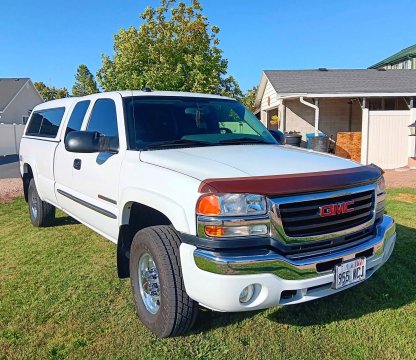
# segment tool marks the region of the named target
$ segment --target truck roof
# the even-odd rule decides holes
[[[39,110],[53,108],[64,107],[68,107],[80,98],[78,97],[68,97],[70,98],[65,98],[54,100],[48,101],[37,105],[34,109],[35,110]]]
[[[119,94],[123,97],[138,96],[170,96],[193,97],[199,97],[219,99],[223,99],[234,100],[228,97],[218,95],[199,93],[182,92],[170,91],[155,91],[133,90],[125,90],[123,91],[104,92],[85,96],[89,99],[100,98],[105,97],[105,95],[115,94]],[[68,107],[76,101],[82,100],[84,97],[70,97],[66,98],[48,101],[40,104],[36,106],[36,110],[39,110],[48,108],[61,107],[61,106]]]
[[[155,91],[133,90],[126,90],[125,91],[121,91],[117,92],[120,93],[122,97],[137,96],[170,96],[193,97],[201,97],[210,98],[223,99],[227,99],[234,100],[231,98],[219,95],[210,94],[202,93],[182,92],[174,91]]]

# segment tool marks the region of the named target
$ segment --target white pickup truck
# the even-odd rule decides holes
[[[337,293],[367,279],[388,260],[394,248],[396,233],[394,220],[385,214],[385,189],[382,171],[375,166],[366,166],[330,155],[285,145],[275,139],[253,114],[236,101],[221,96],[185,93],[146,91],[127,91],[96,94],[79,98],[69,98],[43,103],[33,110],[20,145],[20,168],[32,223],[36,226],[51,226],[57,207],[117,245],[116,258],[119,278],[130,278],[134,302],[139,316],[145,325],[160,337],[175,336],[188,331],[194,322],[200,305],[213,310],[231,312],[262,309],[274,306],[295,304]]]

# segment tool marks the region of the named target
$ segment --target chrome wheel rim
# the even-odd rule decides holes
[[[152,257],[147,253],[143,253],[139,260],[138,269],[138,278],[141,297],[144,304],[147,310],[152,314],[156,314],[160,307],[160,284],[159,277],[156,265]]]
[[[37,197],[34,192],[32,192],[31,198],[31,202],[30,206],[32,215],[36,220],[38,213],[38,201]]]

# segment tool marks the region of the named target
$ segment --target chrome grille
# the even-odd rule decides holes
[[[360,192],[327,198],[279,204],[279,210],[282,223],[285,234],[290,237],[304,237],[315,236],[323,234],[333,233],[358,226],[365,223],[373,218],[374,212],[375,195],[374,190]],[[325,217],[321,217],[319,207],[344,202],[354,200],[354,211],[348,213]]]

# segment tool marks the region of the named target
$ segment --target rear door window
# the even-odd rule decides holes
[[[32,115],[31,119],[26,131],[26,135],[33,135],[38,136],[42,122],[43,117],[41,113],[39,112],[34,112]]]
[[[52,138],[56,137],[57,133],[63,117],[65,110],[64,106],[60,108],[48,109],[36,111],[33,114],[27,129],[26,135]]]

